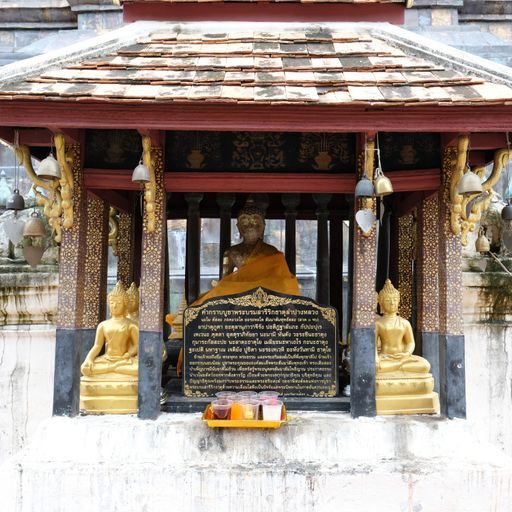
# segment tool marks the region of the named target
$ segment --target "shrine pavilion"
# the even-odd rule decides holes
[[[138,417],[155,420],[161,412],[162,344],[167,335],[164,318],[169,311],[167,228],[169,220],[186,220],[185,298],[189,305],[200,295],[201,218],[220,219],[219,265],[231,239],[231,222],[250,194],[263,200],[268,219],[285,219],[285,255],[291,272],[296,273],[296,223],[301,220],[316,221],[316,302],[335,307],[343,321],[339,343],[350,343],[350,397],[319,398],[308,408],[351,412],[352,417],[375,416],[375,296],[389,276],[402,295],[401,312],[415,327],[417,353],[430,361],[443,417],[466,418],[465,347],[463,324],[462,250],[490,199],[491,190],[509,159],[507,132],[512,128],[512,70],[427,40],[398,28],[407,5],[400,1],[368,2],[257,2],[126,0],[124,6],[125,27],[61,50],[4,67],[0,71],[0,139],[17,146],[30,173],[30,157],[43,160],[55,144],[63,175],[60,181],[62,212],[53,217],[48,199],[41,198],[60,244],[59,289],[53,407],[53,415],[72,416],[79,414],[80,365],[92,345],[97,325],[105,319],[110,210],[117,209],[117,278],[128,287],[133,280],[140,286]],[[355,185],[364,177],[374,180],[376,166],[391,180],[394,193],[383,199],[354,197]],[[468,165],[483,182],[483,195],[462,196],[456,188]],[[143,187],[131,178],[140,160],[152,171],[151,181]],[[187,396],[164,399],[163,411],[187,410]],[[361,226],[355,215],[364,208],[375,215],[368,226]],[[43,193],[46,185],[36,178],[34,184]],[[344,284],[343,258],[349,262]]]

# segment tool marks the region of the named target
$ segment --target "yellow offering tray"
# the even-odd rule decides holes
[[[203,420],[210,428],[258,428],[277,429],[281,427],[281,425],[287,422],[287,415],[285,406],[283,404],[281,415],[281,420],[277,421],[255,420],[236,420],[226,419],[224,420],[214,419],[213,410],[210,403],[206,408],[203,414]]]

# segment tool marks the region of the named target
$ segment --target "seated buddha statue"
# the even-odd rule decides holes
[[[263,241],[265,226],[265,212],[256,206],[250,197],[243,208],[238,212],[237,221],[237,228],[243,241],[226,250],[223,257],[223,277],[214,287],[196,300],[193,305],[202,304],[205,300],[215,297],[239,293],[259,287],[290,295],[299,295],[299,287],[297,279],[290,271],[283,253],[273,246],[268,244]]]
[[[263,238],[265,227],[265,212],[256,206],[250,197],[237,215],[237,228],[243,241],[227,249],[223,256],[223,276],[213,288],[202,295],[191,306],[199,305],[211,298],[240,293],[259,287],[263,287],[276,292],[291,295],[299,295],[300,291],[297,278],[290,271],[283,253],[273,246],[264,242]],[[166,321],[173,327],[173,332],[178,331],[183,321],[179,315],[166,315]],[[180,374],[183,353],[181,349],[177,365],[177,373]]]
[[[137,324],[132,320],[126,317],[127,313],[128,295],[121,282],[118,282],[108,296],[111,318],[100,323],[96,330],[95,342],[81,366],[82,377],[80,387],[80,408],[88,412],[103,413],[131,413],[137,411],[138,371],[138,342],[139,330]]]
[[[376,322],[376,392],[377,414],[398,414],[439,413],[439,401],[437,393],[433,393],[434,383],[433,376],[429,373],[430,365],[427,360],[419,356],[413,355],[415,344],[411,325],[409,321],[397,315],[400,298],[400,292],[396,290],[388,278],[385,285],[378,295],[378,301],[382,315],[377,317]]]
[[[139,294],[139,290],[136,284],[133,281],[127,291],[127,312],[126,317],[134,321],[138,325],[139,323],[139,301],[140,303]]]

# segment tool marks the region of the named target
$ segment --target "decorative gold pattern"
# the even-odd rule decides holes
[[[33,183],[32,188],[36,197],[36,201],[38,205],[43,207],[43,213],[47,218],[50,226],[54,234],[54,238],[57,243],[61,242],[62,221],[61,217],[62,213],[62,200],[58,181],[47,181],[42,179],[37,176],[33,168],[29,147],[21,145],[15,149],[18,160],[25,170],[27,174]],[[46,190],[47,194],[42,194],[38,189],[38,187]]]
[[[411,322],[413,307],[413,261],[415,257],[416,224],[415,219],[413,214],[408,214],[398,218],[398,241],[399,245],[398,258],[398,287],[401,295],[400,308],[400,314]]]
[[[417,322],[418,330],[424,332],[437,332],[439,328],[439,226],[439,197],[434,195],[423,200],[418,209],[418,225],[417,230],[418,234],[417,277]]]
[[[61,176],[60,183],[62,202],[62,225],[64,229],[70,229],[73,224],[73,186],[74,188],[73,173],[72,169],[75,163],[74,159],[75,156],[73,151],[68,151],[65,142],[65,136],[61,133],[57,133],[54,138],[54,141],[56,149],[56,156],[61,168]]]
[[[454,233],[452,228],[453,210],[453,204],[450,200],[452,196],[453,173],[459,172],[460,164],[460,148],[450,146],[445,149],[443,156],[443,180],[442,199],[439,205],[439,225],[443,227],[439,239],[439,314],[440,332],[444,334],[459,335],[463,334],[463,315],[462,302],[463,297],[462,276],[462,250],[460,242],[459,233]]]
[[[233,159],[232,166],[235,167],[250,168],[254,170],[260,170],[279,169],[285,166],[284,154],[283,150],[284,142],[284,138],[282,133],[244,132],[238,132],[235,137],[233,142],[234,148],[232,159]]]
[[[108,247],[107,242],[108,218],[108,203],[92,195],[87,196],[87,220],[85,264],[82,270],[85,274],[83,295],[84,300],[81,326],[85,328],[95,328],[105,318],[106,308],[106,296]]]
[[[86,198],[81,185],[80,152],[80,145],[71,145],[66,148],[66,153],[72,153],[74,165],[72,169],[73,173],[74,189],[73,214],[74,222],[72,227],[63,231],[60,250],[58,312],[58,327],[69,328],[81,327],[80,323],[83,304],[83,294],[85,274],[84,269],[85,258],[86,224]]]
[[[310,163],[315,170],[322,171],[328,171],[334,168],[337,160],[341,161],[344,165],[349,165],[352,153],[352,149],[349,143],[349,139],[345,137],[340,137],[340,134],[332,133],[302,133],[301,137],[299,153],[299,162]]]
[[[218,299],[212,300],[198,306],[194,306],[190,307],[185,310],[184,320],[185,326],[197,318],[199,314],[204,308],[221,305],[230,305],[246,307],[254,307],[258,308],[283,306],[290,304],[309,306],[318,310],[327,321],[336,327],[336,313],[334,308],[323,307],[311,301],[299,298],[287,297],[281,297],[271,294],[270,295],[260,287],[254,291],[252,295],[247,295],[232,298],[228,297],[222,297]]]
[[[352,327],[358,328],[369,327],[373,328],[375,323],[376,303],[375,281],[376,277],[377,241],[376,232],[373,228],[367,236],[354,224],[353,281]],[[358,157],[358,178],[363,175],[364,163],[364,152]],[[375,201],[371,199],[366,201],[366,206],[375,211]],[[359,208],[358,203],[363,202],[356,199],[355,204],[356,212]],[[365,172],[369,169],[367,165]]]
[[[109,245],[112,249],[112,252],[115,257],[118,257],[118,246],[119,224],[119,218],[117,209],[113,207],[110,207],[109,212],[109,230],[108,241]]]
[[[482,183],[483,192],[472,194],[464,197],[457,192],[457,187],[459,182],[467,167],[467,159],[469,140],[469,136],[466,134],[459,136],[457,150],[457,154],[452,157],[454,168],[450,183],[451,230],[455,234],[460,234],[462,245],[466,246],[468,242],[468,234],[476,230],[476,225],[480,220],[483,212],[487,210],[490,204],[493,194],[492,188],[499,180],[502,172],[511,157],[512,152],[506,148],[498,150],[495,152],[492,172],[487,180]],[[478,166],[474,170],[481,179],[484,177],[485,167]]]
[[[117,280],[122,282],[125,287],[129,286],[133,279],[133,245],[134,227],[133,222],[134,218],[131,213],[121,212],[120,211],[118,219],[119,228],[117,238],[117,251],[118,255],[117,276]]]
[[[154,227],[152,231],[145,229],[143,233],[142,250],[141,280],[140,287],[141,298],[140,313],[140,331],[162,332],[163,310],[164,266],[165,245],[164,238],[166,225],[165,198],[166,198],[163,177],[164,165],[162,148],[153,148],[151,151],[153,160],[155,181],[154,215],[155,219]],[[149,221],[145,218],[145,223]]]
[[[150,182],[145,184],[144,201],[144,230],[152,234],[155,230],[156,222],[155,201],[156,203],[156,180],[155,176],[156,150],[153,151],[151,147],[151,137],[146,135],[142,136],[143,156],[143,163],[148,168],[150,177]]]

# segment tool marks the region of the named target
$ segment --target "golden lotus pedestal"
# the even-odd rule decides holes
[[[434,384],[434,380],[431,374],[425,374],[421,373],[415,374],[403,372],[390,372],[392,373],[377,374],[376,379],[376,409],[378,415],[407,414],[434,414],[439,413],[440,409],[438,393],[433,392]]]
[[[124,414],[137,413],[138,397],[138,380],[137,376],[130,376],[111,373],[90,377],[82,376],[80,384],[80,409],[88,413],[97,414],[103,413],[114,414]]]

